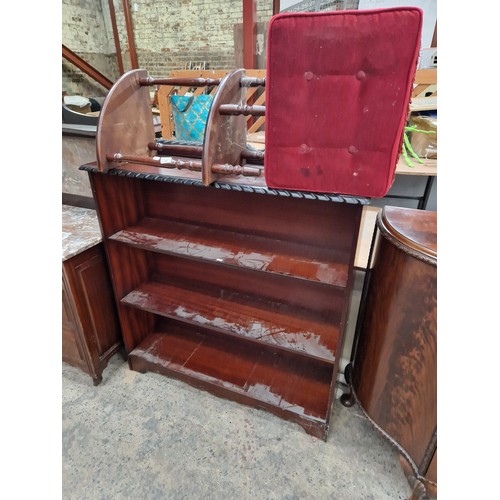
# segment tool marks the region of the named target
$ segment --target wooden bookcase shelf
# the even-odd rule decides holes
[[[338,255],[331,249],[318,247],[220,229],[213,227],[182,223],[171,219],[162,220],[145,218],[138,225],[129,227],[111,236],[112,240],[123,242],[142,249],[220,263],[295,277],[345,287],[347,281],[349,253]]]
[[[198,331],[186,325],[164,324],[160,330],[152,333],[130,353],[129,360],[135,370],[144,372],[151,371],[174,377],[218,395],[228,397],[228,392],[232,399],[266,409],[292,420],[298,421],[306,427],[324,426],[327,420],[331,380],[333,369],[331,365],[315,362],[309,359],[293,356],[258,346],[236,341],[226,336]]]
[[[221,289],[216,296],[204,292],[158,282],[148,282],[138,287],[122,299],[122,303],[159,315],[174,319],[181,319],[187,323],[203,326],[220,331],[243,336],[260,342],[321,359],[333,363],[338,340],[338,326],[312,318],[298,317],[293,309],[278,303],[259,302],[253,298]]]
[[[362,203],[343,203],[307,196],[268,195],[248,190],[224,190],[183,183],[159,175],[150,181],[133,172],[112,170],[107,173],[88,167],[90,179],[102,230],[130,368],[142,372],[152,371],[177,378],[217,395],[270,411],[279,416],[300,423],[308,433],[326,440],[328,431],[352,282],[352,273],[362,209]]]

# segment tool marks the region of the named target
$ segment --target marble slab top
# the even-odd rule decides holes
[[[96,211],[92,209],[71,206],[62,204],[62,262],[101,242],[102,236]]]

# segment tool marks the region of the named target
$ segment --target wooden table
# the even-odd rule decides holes
[[[396,175],[411,176],[426,176],[427,178],[426,184],[423,192],[421,196],[413,197],[401,195],[402,196],[386,194],[386,198],[405,199],[414,199],[418,200],[417,209],[426,209],[431,190],[435,179],[437,176],[437,159],[423,159],[423,164],[417,163],[414,159],[412,162],[414,166],[410,167],[401,155],[396,167]]]

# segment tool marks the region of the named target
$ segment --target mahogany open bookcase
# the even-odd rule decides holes
[[[267,410],[301,425],[311,434],[326,440],[335,392],[335,382],[351,288],[353,263],[362,205],[314,199],[240,190],[204,187],[193,182],[169,182],[176,179],[165,175],[140,174],[124,170],[113,170],[103,175],[94,165],[87,165],[106,247],[130,369],[142,372],[152,371],[177,378],[218,395]]]

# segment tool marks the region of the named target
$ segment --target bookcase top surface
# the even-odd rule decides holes
[[[127,168],[111,169],[108,172],[104,173],[99,170],[96,162],[92,162],[80,166],[79,169],[84,171],[100,173],[104,175],[114,175],[163,182],[196,186],[207,188],[226,190],[286,197],[290,198],[305,199],[360,205],[367,205],[371,203],[371,198],[336,194],[337,193],[315,193],[303,191],[269,188],[265,183],[263,178],[253,178],[243,177],[235,179],[228,176],[227,179],[223,177],[209,186],[205,186],[200,179],[197,178],[193,172],[182,172],[182,175],[174,175],[167,169],[159,167],[142,165],[128,164]]]

